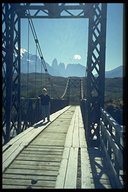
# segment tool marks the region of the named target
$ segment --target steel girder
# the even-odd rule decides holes
[[[2,39],[3,63],[2,67],[3,79],[3,127],[6,127],[6,131],[4,133],[7,142],[9,139],[10,129],[10,123],[12,120],[11,112],[15,111],[14,113],[20,128],[20,70],[20,18],[71,18],[89,18],[89,37],[88,44],[87,79],[87,99],[88,103],[87,124],[87,135],[88,141],[95,141],[99,142],[99,129],[100,111],[100,107],[103,107],[104,99],[105,59],[106,30],[106,16],[107,4],[103,3],[36,3],[16,3],[12,4],[4,3],[2,9],[2,30],[3,34]],[[19,133],[20,130],[17,129]]]
[[[88,18],[89,16],[90,8],[90,4],[88,3],[20,3],[18,6],[18,3],[15,7],[22,18],[58,18]],[[29,17],[28,14],[28,13],[30,13]]]
[[[80,103],[81,95],[81,79],[79,78],[71,77],[70,76],[68,85],[67,90],[67,97],[69,101],[70,106],[72,104],[79,104]]]
[[[12,4],[4,3],[6,4],[2,4],[2,80],[3,78],[2,86],[3,98],[2,96],[3,101],[2,112],[3,135],[3,143],[7,143],[10,139],[11,132],[15,131],[17,135],[20,131],[20,34],[19,36],[20,28],[20,21],[18,16],[16,13],[14,8]]]
[[[94,145],[99,145],[99,131],[100,115],[101,117],[100,111],[100,107],[104,107],[104,95],[105,75],[105,61],[106,31],[106,19],[107,5],[103,3],[101,3],[91,4],[92,8],[92,13],[90,14],[89,21],[89,33],[88,48],[87,69],[87,107],[88,111],[87,116],[87,135],[88,143]]]

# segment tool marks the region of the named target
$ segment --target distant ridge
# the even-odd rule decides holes
[[[86,67],[80,64],[81,63],[75,64],[69,64],[65,67],[64,63],[58,63],[57,59],[55,58],[52,62],[52,63],[50,66],[47,62],[46,64],[48,71],[49,74],[53,76],[57,76],[66,77],[73,76],[82,77],[86,76]],[[28,52],[24,49],[22,49],[21,52],[21,73],[34,73],[36,69],[36,71],[37,73],[41,73],[41,70],[42,70],[43,74],[44,72],[43,66],[41,69],[41,62],[39,57],[35,55],[31,54],[29,54],[29,57],[28,56]],[[121,66],[118,67],[110,71],[106,71],[105,73],[105,77],[107,78],[122,77],[123,77],[123,67]],[[28,62],[28,58],[29,58],[29,71],[27,66]],[[35,61],[36,63],[36,68],[35,67]]]
[[[123,77],[123,66],[120,66],[110,71],[106,71],[105,76],[107,78],[112,78],[119,77]]]

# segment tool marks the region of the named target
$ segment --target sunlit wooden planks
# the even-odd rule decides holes
[[[76,106],[75,113],[74,113],[69,127],[67,133],[64,147],[64,152],[59,171],[59,174],[57,178],[56,184],[56,188],[77,188],[77,181],[80,180],[80,184],[81,188],[86,188],[84,189],[90,188],[94,188],[91,170],[88,153],[87,148],[87,144],[85,138],[85,133],[83,124],[82,119],[81,111],[79,106]],[[80,170],[79,179],[78,177],[78,164],[80,164]],[[80,152],[80,158],[78,155],[78,149]],[[77,161],[81,161],[80,163]]]
[[[78,148],[72,147],[71,146],[70,151],[69,159],[67,167],[67,171],[65,179],[65,183],[64,188],[76,188],[77,180],[77,171],[78,155]]]
[[[75,107],[74,107],[70,110],[69,110],[68,114],[64,113],[63,112],[62,117],[59,113],[59,118],[55,121],[53,122],[45,129],[24,148],[20,153],[14,160],[4,173],[3,176],[3,188],[55,188],[56,178],[58,174],[63,153],[65,137],[66,137],[67,130],[73,114],[74,112]],[[58,130],[58,124],[62,125],[60,130]],[[14,180],[18,181],[15,184]],[[65,127],[65,123],[66,121],[66,125]]]
[[[31,127],[26,130],[11,140],[4,146],[3,147],[2,167],[2,171],[4,171],[16,157],[27,145],[41,133],[44,129],[58,117],[70,108],[70,106],[68,106],[63,109],[51,115],[51,121],[53,121],[48,123],[48,124],[42,126],[37,129],[33,127]],[[49,144],[51,145],[54,143]],[[45,141],[47,142],[46,144],[49,142]]]

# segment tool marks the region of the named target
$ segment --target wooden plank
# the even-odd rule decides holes
[[[56,176],[53,176],[49,175],[51,176],[41,175],[31,175],[31,174],[29,175],[15,174],[8,173],[10,174],[6,173],[4,175],[3,173],[3,178],[10,179],[8,178],[17,179],[32,179],[30,180],[34,179],[37,180],[35,179],[40,180],[46,180],[50,182],[51,181],[56,181]]]
[[[40,140],[42,139],[38,139],[33,141],[34,144],[38,144],[42,142],[42,145],[48,145],[46,146],[50,145],[51,146],[52,145],[56,147],[60,146],[64,146],[64,141],[62,140],[52,140],[46,139]]]
[[[51,147],[49,144],[48,146],[42,145],[37,145],[36,147],[34,146],[28,145],[30,146],[28,146],[23,150],[26,151],[31,151],[42,152],[40,151],[45,152],[61,152],[59,153],[63,152],[64,147],[60,147],[62,148],[58,147],[60,146],[53,148],[54,146]]]
[[[27,186],[32,184],[32,180],[28,179],[4,179],[6,178],[2,179],[2,182],[4,186],[5,184],[8,185],[17,185],[15,186],[20,185]],[[50,181],[49,183],[49,181],[36,180],[34,180],[38,182],[33,185],[36,186],[41,186],[39,187],[44,186],[50,187],[48,186],[54,187],[55,183],[55,181]]]
[[[64,187],[65,188],[76,188],[77,180],[77,165],[78,161],[77,163],[78,157],[78,148],[72,148],[71,146],[70,152],[68,164],[66,176]]]
[[[32,184],[32,180],[28,179],[4,179],[2,180],[3,184],[10,185],[20,185],[27,186]],[[50,186],[54,187],[55,183],[55,181],[50,181],[49,183],[49,181],[35,180],[36,184],[35,182],[34,186]]]
[[[49,116],[52,116],[50,117],[51,121],[53,121],[62,114],[68,110],[71,106],[68,106],[56,112]]]
[[[37,129],[33,129],[33,133],[32,131],[31,135],[28,136],[27,134],[25,138],[22,142],[22,146],[23,144],[24,146],[25,147],[37,137],[46,127],[44,126],[45,127],[40,127]]]
[[[41,153],[40,154],[34,153],[36,154],[29,154],[31,153],[25,154],[21,152],[21,155],[20,153],[19,157],[23,157],[23,159],[25,155],[26,156],[29,158],[37,157],[38,158],[48,158],[48,159],[52,158],[56,158],[60,159],[62,155],[61,154],[59,155],[51,154],[53,155],[48,154],[46,155],[45,153],[45,155]]]
[[[19,134],[15,137],[13,138],[6,144],[2,147],[2,152],[6,152],[4,151],[6,150],[16,142],[24,136],[34,128],[32,127],[30,127],[28,128]]]
[[[36,138],[47,126],[48,125],[44,125],[46,126],[38,127],[38,129],[34,129],[33,132],[30,137],[25,139],[25,142],[22,143],[26,146]]]
[[[55,188],[62,188],[60,189],[64,188],[65,179],[68,162],[69,154],[70,149],[66,147],[65,148],[63,154],[62,160],[60,166],[59,173],[56,180],[56,184]]]
[[[5,189],[53,189],[53,185],[52,187],[48,186],[50,187],[44,186],[39,186],[41,187],[32,185],[29,186],[17,185],[16,185],[3,185],[2,188]]]
[[[2,153],[6,151],[6,150],[12,145],[8,143],[6,144],[2,147]]]
[[[31,140],[31,139],[40,133],[40,131],[43,131],[41,130],[37,130],[35,135],[35,130],[33,130],[27,134],[29,134],[30,135],[26,135],[24,138],[25,139],[26,137],[30,137],[29,138],[23,145],[21,144],[22,140],[19,140],[12,145],[9,149],[4,152],[2,161],[3,165],[2,169],[3,171],[4,173],[4,171],[17,156]],[[21,138],[23,139],[23,137]],[[21,145],[18,145],[19,144]]]
[[[21,165],[19,164],[29,165],[27,164],[32,165],[39,164],[43,166],[57,166],[57,168],[60,164],[60,161],[56,162],[58,161],[44,161],[40,160],[36,161],[32,160],[34,161],[30,160],[25,161],[27,160],[21,160],[23,161],[16,159],[15,159],[14,163],[17,164]]]
[[[58,156],[54,157],[53,156],[50,160],[48,157],[45,156],[44,158],[43,156],[41,157],[37,156],[39,157],[35,156],[31,157],[33,156],[25,156],[20,154],[16,159],[18,160],[22,160],[20,161],[24,160],[29,161],[27,160],[36,161],[42,161],[40,160],[45,161],[52,162],[50,161],[60,162],[61,161],[61,157],[56,157]]]
[[[93,178],[91,171],[90,165],[88,152],[86,148],[81,148],[81,188],[89,189],[91,189],[89,188],[94,189]]]
[[[79,123],[79,127],[84,129],[84,126],[82,116],[80,109],[79,107],[79,114],[78,112],[79,118],[78,116]]]
[[[52,150],[56,150],[54,151],[58,150],[62,150],[65,148],[62,146],[56,146],[50,145],[52,146],[48,145],[44,145],[40,144],[36,145],[34,143],[30,143],[32,144],[26,147],[28,148],[25,149],[35,148],[37,150],[41,148],[44,150],[50,150],[48,149]]]
[[[51,140],[54,141],[54,140],[60,142],[58,141],[62,142],[62,140],[65,140],[66,135],[65,133],[64,137],[61,137],[59,133],[57,134],[56,135],[56,139],[53,135],[53,138],[51,133],[51,137],[47,137],[47,135],[45,132],[44,134],[38,137],[38,141],[39,139],[41,141],[42,139],[41,145],[45,139],[46,140],[51,141]],[[58,134],[58,138],[57,136]],[[60,137],[59,138],[59,136],[60,136]]]
[[[14,168],[19,169],[17,168],[22,169],[35,169],[35,170],[39,169],[43,171],[44,170],[52,170],[57,171],[59,168],[59,166],[51,166],[47,165],[49,166],[43,165],[38,164],[40,163],[32,165],[30,164],[31,165],[27,164],[17,164],[13,163],[15,164],[11,164],[9,168],[13,169]]]
[[[20,140],[21,138],[23,141],[23,137],[27,135],[26,134],[30,133],[33,129],[33,127],[30,127],[28,128],[19,134],[15,137],[10,140],[9,142],[11,145]]]
[[[5,189],[26,189],[28,187],[20,185],[15,186],[17,185],[2,185],[2,188]]]
[[[76,108],[75,111],[73,115],[68,129],[66,137],[65,144],[64,146],[67,147],[71,147],[72,145],[72,141],[73,143],[72,139],[73,141],[73,133],[75,120],[76,115],[75,117]]]
[[[3,163],[17,150],[18,151],[19,145],[16,145],[10,148],[6,151],[5,152],[3,155],[2,159],[2,163]],[[20,152],[22,150],[20,149],[19,149]],[[23,147],[22,148],[23,150]]]
[[[4,163],[2,165],[2,172],[6,171],[5,170],[17,156],[23,149],[25,147],[21,146],[18,146],[18,148],[16,148],[16,150],[10,155],[8,159],[7,158],[5,162],[4,160]]]
[[[78,115],[78,109],[79,109],[77,105],[75,113],[75,119],[73,133],[73,138],[72,147],[79,147],[79,138],[78,125],[78,117],[79,113]]]
[[[73,118],[72,123],[70,125],[67,133],[65,142],[64,147],[71,147],[72,145],[73,129],[74,129],[74,122],[73,122],[75,118]]]
[[[37,154],[48,155],[62,155],[63,152],[61,151],[49,151],[37,150],[39,151],[33,150],[23,150],[22,154],[26,155],[29,154],[34,154],[39,155]]]
[[[83,128],[79,128],[79,138],[80,144],[80,148],[84,148],[82,147],[87,148],[87,143],[85,139],[85,130]]]
[[[63,153],[63,149],[57,149],[57,147],[54,151],[54,149],[45,149],[40,147],[40,148],[35,149],[37,148],[26,148],[24,149],[24,153],[31,153],[32,152],[33,153],[34,152],[38,153],[42,153],[47,154],[45,153],[49,153],[53,154],[51,153],[58,154],[62,154]],[[43,145],[42,146],[43,148]],[[44,146],[45,146],[45,145],[44,144]],[[49,146],[50,146],[50,145],[49,144]]]
[[[43,175],[50,176],[50,175],[53,176],[57,176],[58,175],[58,171],[52,171],[54,170],[50,171],[46,170],[48,171],[44,170],[46,171],[38,170],[35,171],[35,169],[28,169],[30,170],[26,169],[10,169],[9,167],[6,171],[6,173],[10,174],[9,173],[13,174],[11,173],[16,174],[20,174],[24,175],[22,174],[27,175],[41,175],[39,176]]]
[[[58,132],[54,131],[56,132],[47,132],[47,134],[45,134],[41,135],[41,137],[42,139],[47,137],[49,139],[50,138],[54,139],[58,139],[58,134],[59,136],[59,140],[62,139],[63,139],[65,138],[65,134],[63,133]],[[45,132],[44,131],[44,133],[45,133]]]
[[[15,151],[16,149],[18,153],[18,147],[23,144],[20,143],[24,142],[24,144],[22,145],[26,146],[28,142],[29,141],[26,141],[26,143],[23,141],[26,140],[31,140],[32,136],[35,135],[35,130],[34,129],[30,129],[32,130],[28,132],[28,134],[23,137],[19,140],[16,141],[18,142],[16,142],[7,150],[3,153],[3,164]],[[21,150],[19,147],[19,152],[20,154]],[[41,130],[37,131],[37,134],[39,131]]]
[[[79,128],[78,126],[79,134],[79,143],[80,149],[82,147],[86,147],[87,149],[87,144],[85,136],[85,132],[82,118],[82,114],[79,106],[78,113],[79,111],[78,116],[78,124]]]

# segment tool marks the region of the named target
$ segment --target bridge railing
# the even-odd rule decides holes
[[[23,123],[24,129],[25,129],[30,126],[34,124],[35,123],[36,123],[42,119],[42,114],[41,110],[42,112],[41,106],[40,99],[35,98],[23,99],[22,97],[21,106],[21,122]],[[51,99],[51,101],[50,114],[51,114],[63,108],[68,105],[68,101],[67,100],[55,99]]]
[[[123,186],[123,147],[123,126],[119,125],[105,110],[101,108],[101,112],[100,127],[100,136],[101,146],[105,152],[107,159],[107,163],[109,164],[114,175],[115,182],[113,180],[112,183],[117,183],[116,184],[115,188],[116,187],[122,188]]]
[[[10,125],[10,129],[8,130],[7,130],[5,125],[3,128],[2,139],[2,143],[3,145],[7,143],[11,139],[28,128],[29,127],[36,123],[42,119],[42,112],[41,106],[40,99],[34,98],[21,98],[20,116],[20,121],[19,125],[18,122],[14,114],[12,114],[11,119]],[[68,101],[67,100],[57,99],[51,99],[51,103],[50,112],[51,114],[63,108],[68,105]],[[7,132],[8,132],[10,136],[11,137],[7,139]]]

